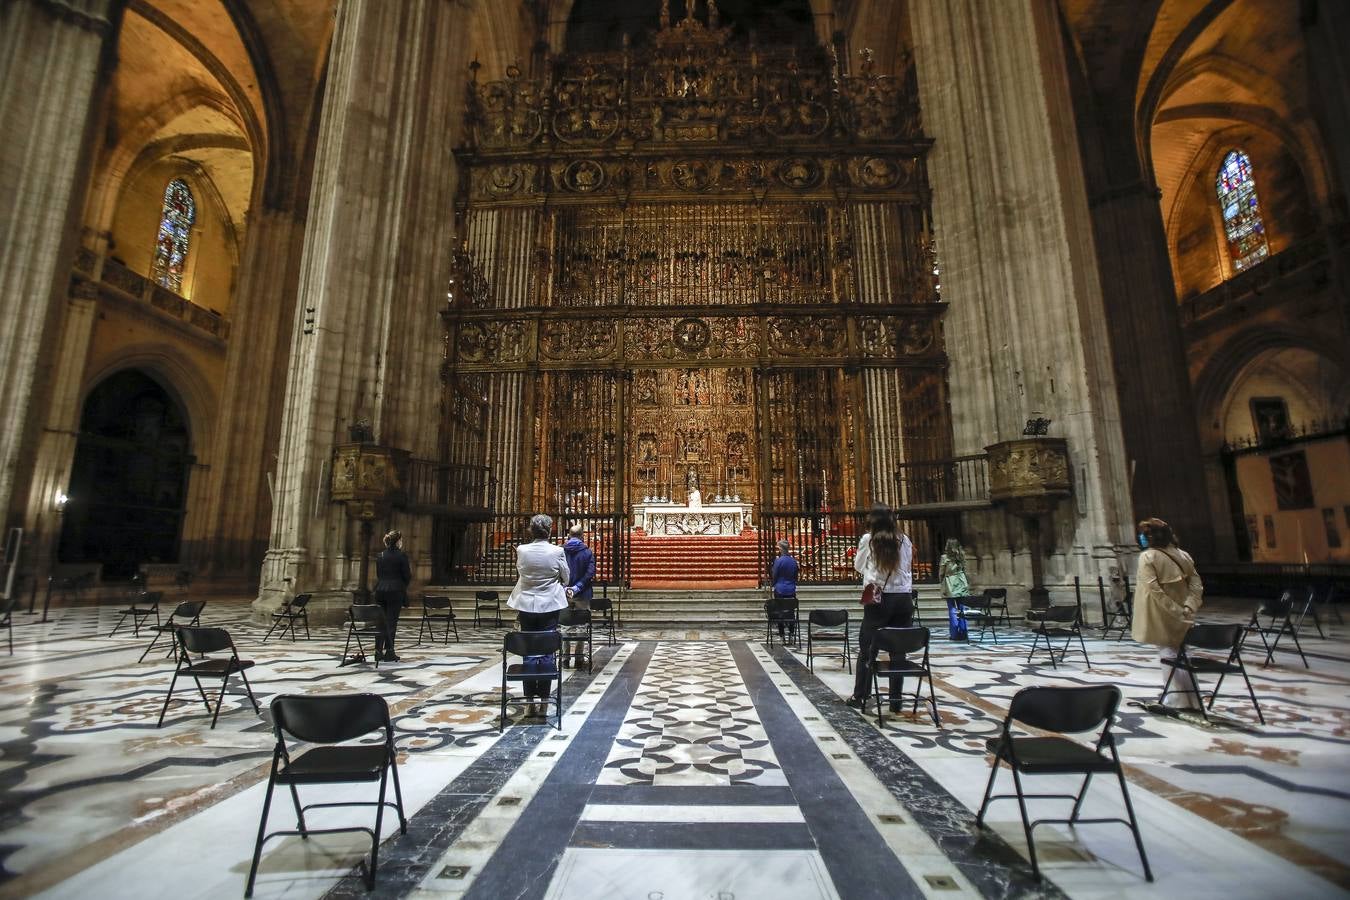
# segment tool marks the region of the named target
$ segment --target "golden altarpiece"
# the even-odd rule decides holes
[[[623,576],[623,541],[643,503],[686,504],[695,490],[704,504],[740,506],[768,547],[779,532],[797,531],[807,543],[833,534],[851,546],[852,512],[873,502],[900,503],[897,480],[903,464],[950,456],[943,342],[923,138],[912,66],[896,76],[877,74],[865,50],[855,74],[825,49],[755,46],[692,16],[672,26],[667,15],[658,30],[622,50],[555,57],[533,79],[512,68],[503,81],[470,83],[467,144],[459,153],[459,246],[446,310],[442,458],[462,492],[463,514],[437,523],[445,578],[480,580],[507,576],[522,517],[536,511],[592,520],[605,575]],[[702,516],[690,530],[721,534],[716,516]]]

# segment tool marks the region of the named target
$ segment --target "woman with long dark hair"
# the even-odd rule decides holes
[[[873,644],[877,630],[889,627],[908,627],[912,625],[914,611],[912,575],[912,542],[898,527],[893,511],[879,504],[873,508],[868,517],[868,532],[861,537],[854,558],[854,567],[863,577],[863,583],[877,585],[880,591],[880,602],[865,607],[862,624],[859,629],[859,648],[853,695],[847,702],[850,707],[863,708],[871,693]],[[900,711],[900,680],[893,677],[890,682],[890,706],[893,711]]]

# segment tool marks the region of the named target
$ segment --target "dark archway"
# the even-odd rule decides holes
[[[84,404],[69,491],[70,497],[60,543],[59,557],[62,562],[102,562],[105,577],[132,576],[141,563],[172,563],[178,560],[181,527],[185,510],[187,483],[192,457],[186,416],[180,404],[156,381],[141,371],[132,369],[110,376],[90,393]]]

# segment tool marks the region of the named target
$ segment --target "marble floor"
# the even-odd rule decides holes
[[[508,704],[514,724],[498,734],[501,629],[462,629],[459,642],[414,645],[416,619],[400,627],[400,663],[339,667],[343,631],[314,628],[313,640],[263,639],[264,629],[248,620],[246,603],[211,600],[202,623],[229,628],[263,711],[257,715],[241,689],[231,690],[214,730],[197,694],[177,691],[162,727],[155,727],[174,665],[156,650],[137,663],[150,637],[108,636],[118,616],[115,607],[64,609],[47,625],[17,614],[13,655],[0,658],[0,897],[240,897],[247,875],[274,742],[267,707],[277,694],[374,692],[389,701],[409,831],[385,817],[376,895],[392,897],[547,898],[650,898],[1157,897],[1337,897],[1350,895],[1350,630],[1338,624],[1322,639],[1308,622],[1301,635],[1310,666],[1283,650],[1268,668],[1256,652],[1246,654],[1266,723],[1259,724],[1241,684],[1225,684],[1214,722],[1156,715],[1138,704],[1155,699],[1161,678],[1154,653],[1132,642],[1087,637],[1086,650],[1052,667],[1043,655],[1029,662],[1030,634],[1016,629],[993,643],[932,643],[939,726],[923,707],[877,721],[843,705],[853,681],[838,659],[816,660],[813,672],[797,650],[766,646],[760,629],[664,632],[625,629],[614,646],[596,646],[593,670],[567,670],[561,730],[527,719],[518,700]],[[1125,697],[1114,727],[1156,882],[1146,883],[1129,830],[1117,825],[1043,826],[1035,832],[1044,881],[1034,881],[1015,801],[995,803],[982,830],[973,822],[990,770],[984,741],[997,734],[1013,693],[1030,684],[1118,684]],[[265,846],[254,896],[308,898],[366,895],[357,865],[369,844],[350,834],[275,838]],[[1120,816],[1123,806],[1114,781],[1097,779],[1084,806],[1088,818]],[[369,785],[302,788],[305,801],[370,798]],[[368,808],[316,811],[310,827],[369,823]],[[1252,604],[1210,602],[1206,619],[1244,620]],[[1076,791],[1078,780],[1036,775],[1029,791]],[[273,806],[271,828],[293,828],[288,802]],[[1032,817],[1062,815],[1053,801],[1032,801]]]

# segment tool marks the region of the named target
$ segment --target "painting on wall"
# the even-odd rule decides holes
[[[1272,549],[1276,547],[1276,535],[1273,515],[1266,514],[1263,519],[1266,547]]]
[[[1260,546],[1260,534],[1257,517],[1253,514],[1249,514],[1245,516],[1250,548],[1256,548]]]
[[[1322,513],[1326,535],[1327,546],[1332,549],[1337,549],[1341,547],[1341,539],[1335,516],[1335,512],[1333,508],[1323,508]]]
[[[1250,407],[1253,423],[1253,428],[1260,444],[1265,444],[1288,437],[1291,431],[1287,402],[1281,397],[1255,397],[1250,400]]]
[[[1279,510],[1305,509],[1315,506],[1311,478],[1305,452],[1300,450],[1295,452],[1271,456],[1269,460],[1277,506]]]

